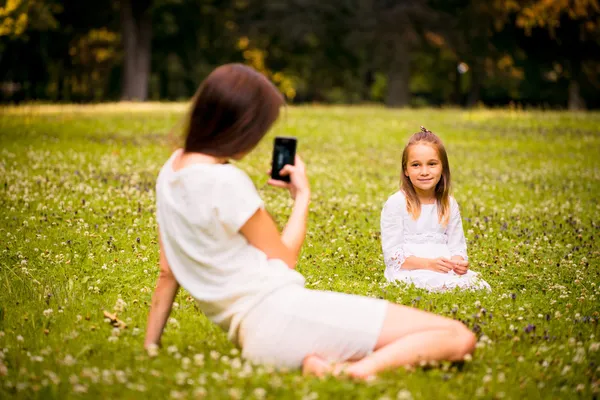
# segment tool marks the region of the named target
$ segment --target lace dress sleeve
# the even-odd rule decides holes
[[[452,256],[460,256],[467,260],[468,260],[467,249],[459,207],[455,199],[451,198],[451,214],[447,229],[448,245],[451,255]]]
[[[403,214],[406,209],[404,197],[399,193],[389,198],[383,208],[381,215],[381,237],[384,260],[387,269],[398,271],[407,258],[412,254],[406,254],[403,248],[404,242],[404,233]]]

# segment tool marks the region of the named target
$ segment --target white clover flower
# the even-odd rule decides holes
[[[23,336],[19,335],[16,337],[16,340],[19,342],[23,342],[24,340]]]
[[[127,382],[127,379],[126,374],[124,371],[120,370],[117,370],[113,372],[118,382],[122,383],[123,384]]]
[[[114,307],[113,308],[114,311],[117,312],[123,312],[127,306],[127,303],[125,302],[120,298],[118,298]]]
[[[229,398],[233,400],[238,400],[242,398],[242,393],[240,389],[238,388],[230,388],[228,391]]]
[[[172,355],[178,352],[177,346],[176,345],[172,345],[167,348],[167,350],[168,354]]]
[[[238,369],[242,367],[242,362],[240,358],[237,357],[233,359],[231,363],[231,367],[235,369]]]
[[[189,375],[188,373],[179,371],[175,374],[175,378],[176,384],[181,386],[184,385],[186,380]]]
[[[413,398],[411,392],[406,389],[401,389],[397,394],[396,399],[399,400],[412,400]]]
[[[256,398],[260,400],[264,399],[266,397],[266,393],[267,393],[265,389],[261,387],[259,387],[254,389],[253,393]]]
[[[197,366],[203,366],[204,364],[204,354],[195,354],[194,357],[194,364]]]
[[[159,348],[157,344],[151,343],[153,344],[148,345],[146,349],[147,353],[149,357],[154,357],[158,356],[159,352]]]
[[[578,348],[572,362],[575,363],[580,364],[585,362],[585,350],[582,348]]]

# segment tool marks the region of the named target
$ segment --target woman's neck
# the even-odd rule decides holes
[[[193,152],[188,152],[182,151],[179,156],[175,160],[174,164],[176,171],[190,165],[197,164],[226,164],[230,158],[226,157],[217,157],[206,154]]]

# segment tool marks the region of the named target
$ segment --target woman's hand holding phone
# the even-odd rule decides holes
[[[306,172],[305,165],[300,157],[296,154],[295,159],[295,165],[286,164],[280,171],[279,174],[283,176],[290,176],[290,183],[270,178],[267,183],[272,186],[282,188],[288,189],[292,198],[296,200],[297,196],[301,196],[310,197],[310,187]],[[268,172],[269,176],[271,175],[271,171]]]

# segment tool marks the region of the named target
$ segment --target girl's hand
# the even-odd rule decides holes
[[[455,259],[451,261],[454,263],[454,272],[459,275],[463,275],[467,273],[469,265],[468,261],[467,261],[460,259]]]
[[[292,198],[295,199],[299,195],[303,195],[310,197],[310,187],[306,173],[305,165],[300,157],[296,154],[295,161],[295,165],[285,165],[279,173],[283,176],[290,176],[290,181],[289,183],[279,180],[269,179],[267,183],[273,186],[288,189]]]
[[[447,273],[452,270],[454,269],[454,265],[452,261],[446,258],[442,257],[437,257],[439,258],[431,259],[429,264],[428,269],[433,271],[443,273]]]

